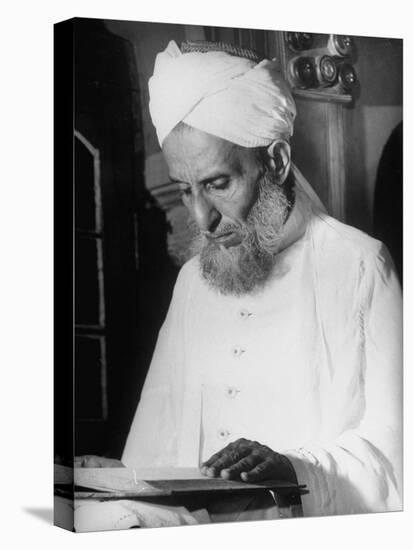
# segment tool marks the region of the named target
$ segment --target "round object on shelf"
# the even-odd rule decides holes
[[[342,57],[351,55],[353,51],[354,47],[354,43],[352,37],[347,35],[331,35],[330,37],[329,44],[330,48],[335,55]]]
[[[340,65],[339,70],[339,80],[342,86],[346,91],[350,91],[354,88],[357,83],[357,76],[354,68],[351,63],[345,62]]]
[[[331,56],[325,55],[319,58],[317,64],[319,79],[321,84],[325,86],[331,86],[337,81],[338,72],[336,64],[334,60]]]
[[[302,33],[286,32],[286,39],[287,43],[291,50],[296,51],[303,51],[311,48],[313,43],[313,37],[312,33]]]
[[[290,72],[294,82],[297,87],[305,89],[309,88],[313,88],[318,86],[318,82],[314,60],[314,58],[305,56],[300,56],[291,61],[290,66]]]

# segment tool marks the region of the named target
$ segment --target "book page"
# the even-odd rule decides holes
[[[154,490],[153,486],[146,483],[146,481],[175,480],[208,480],[200,472],[198,468],[140,468],[136,469],[122,468],[76,468],[72,469],[61,465],[55,465],[55,484],[70,484],[74,482],[75,486],[90,488],[97,490],[135,492],[140,493]]]

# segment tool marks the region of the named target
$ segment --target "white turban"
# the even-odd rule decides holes
[[[244,147],[265,147],[280,138],[287,139],[292,135],[296,109],[289,87],[280,72],[277,61],[265,59],[259,63],[220,51],[182,53],[175,42],[171,41],[165,50],[157,55],[153,75],[149,80],[150,103],[149,107],[160,145],[177,124],[181,122]],[[310,185],[293,162],[291,166],[296,186],[304,191],[310,200],[318,209],[325,211],[324,206]]]
[[[175,42],[171,41],[165,50],[157,55],[153,76],[149,79],[150,113],[161,146],[166,137],[179,122],[184,122],[193,127],[245,147],[269,146],[277,137],[287,139],[293,134],[293,124],[296,113],[295,104],[287,84],[279,71],[277,61],[265,59],[259,63],[219,51],[182,53]]]

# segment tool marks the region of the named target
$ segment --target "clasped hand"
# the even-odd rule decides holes
[[[201,465],[201,473],[209,477],[221,477],[225,479],[240,479],[246,482],[255,482],[269,480],[287,481],[297,483],[297,479],[294,468],[288,458],[257,442],[241,438],[230,444],[212,456],[205,462]]]

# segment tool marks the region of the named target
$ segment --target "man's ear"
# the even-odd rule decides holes
[[[289,173],[291,164],[291,150],[290,145],[285,139],[278,139],[271,143],[271,144],[267,149],[267,153],[268,157],[267,160],[271,169],[273,170],[277,177],[277,181],[280,186],[284,183]]]

